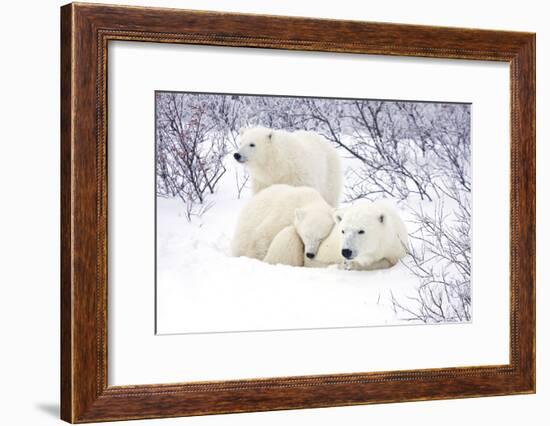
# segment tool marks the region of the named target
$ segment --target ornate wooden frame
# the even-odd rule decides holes
[[[69,4],[61,8],[61,370],[61,418],[69,422],[84,422],[302,408],[527,393],[535,392],[535,34],[526,33],[360,22],[84,4]],[[107,202],[107,74],[108,48],[110,40],[123,40],[335,52],[502,61],[510,63],[511,116],[510,327],[510,364],[504,365],[316,376],[284,377],[252,380],[112,387],[107,384]]]

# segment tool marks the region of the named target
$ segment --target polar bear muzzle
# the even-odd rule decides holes
[[[238,152],[237,152],[233,154],[234,159],[238,162],[241,163],[243,163],[247,160]]]
[[[351,249],[345,248],[341,250],[341,253],[344,258],[349,260],[353,258],[353,252]]]

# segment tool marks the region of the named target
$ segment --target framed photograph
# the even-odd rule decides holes
[[[535,393],[535,35],[528,33],[84,4],[63,5],[61,14],[61,418],[72,423]]]

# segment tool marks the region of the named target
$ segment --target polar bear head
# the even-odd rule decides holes
[[[239,148],[233,155],[234,159],[240,163],[245,164],[249,167],[260,167],[268,161],[271,155],[274,131],[270,129],[262,127],[254,127],[252,128],[241,128],[239,138]]]
[[[386,206],[376,203],[371,203],[365,202],[335,211],[334,215],[334,219],[337,224],[340,234],[341,248],[341,254],[344,259],[348,261],[353,261],[366,264],[371,263],[380,253],[384,251],[388,244],[393,245],[395,237],[395,232],[393,228],[393,218],[391,213]]]
[[[295,214],[294,226],[304,245],[304,253],[307,258],[312,259],[316,256],[319,247],[323,240],[328,237],[334,225],[333,209],[328,206],[320,206],[314,205],[296,209]]]

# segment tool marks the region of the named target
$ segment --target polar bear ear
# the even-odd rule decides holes
[[[333,212],[333,218],[335,222],[336,223],[340,223],[342,220],[343,215],[343,211],[340,209],[334,209]]]
[[[384,214],[380,214],[378,218],[379,222],[383,224],[385,221],[385,216]]]
[[[272,141],[273,139],[273,131],[271,131],[268,133],[268,137],[269,141]]]
[[[295,218],[296,222],[301,222],[305,217],[306,213],[305,209],[300,208],[296,208],[298,209],[295,209]]]
[[[246,129],[245,127],[241,127],[239,131],[239,135],[242,136],[244,133]]]

